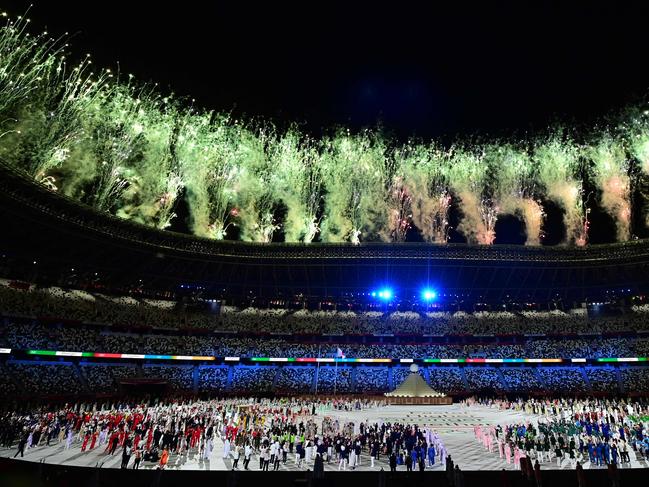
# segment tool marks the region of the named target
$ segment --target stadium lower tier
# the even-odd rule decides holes
[[[0,347],[15,350],[39,350],[81,353],[92,358],[92,353],[117,354],[143,355],[217,357],[278,358],[313,358],[330,359],[341,353],[355,359],[524,359],[574,358],[599,359],[626,357],[649,357],[649,336],[646,331],[615,334],[585,333],[567,335],[521,334],[517,335],[407,336],[371,336],[339,335],[331,336],[289,335],[281,336],[219,333],[191,334],[161,330],[117,330],[112,327],[93,324],[70,323],[24,318],[5,317],[0,323]]]
[[[158,363],[23,360],[9,359],[0,364],[0,393],[5,400],[24,397],[132,393],[152,393],[182,392],[215,395],[238,394],[258,395],[297,394],[381,394],[392,390],[402,383],[410,372],[408,366],[354,365],[203,365]],[[529,365],[509,366],[434,365],[421,367],[419,372],[433,389],[450,395],[463,396],[479,393],[553,394],[560,393],[583,394],[646,394],[649,390],[649,367],[625,364],[598,366],[533,366]]]
[[[15,316],[47,317],[48,322],[91,323],[109,328],[163,328],[167,331],[200,332],[246,333],[340,335],[408,334],[415,335],[463,335],[585,333],[622,333],[647,331],[648,305],[641,296],[633,306],[605,306],[588,309],[584,306],[563,311],[533,310],[506,311],[502,310],[468,312],[464,311],[372,309],[354,306],[355,310],[341,306],[342,310],[272,309],[249,307],[220,306],[213,300],[184,303],[177,300],[150,299],[55,287],[40,288],[28,283],[11,281],[0,278],[0,313],[8,317]]]

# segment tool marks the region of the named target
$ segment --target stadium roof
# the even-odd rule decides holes
[[[15,260],[38,261],[39,276],[46,274],[53,278],[73,268],[99,272],[107,284],[124,286],[141,281],[157,289],[174,289],[184,283],[235,296],[287,297],[298,294],[315,297],[333,297],[362,292],[387,284],[395,289],[397,296],[409,296],[423,285],[433,286],[442,294],[481,297],[486,301],[527,299],[541,301],[558,297],[577,301],[609,292],[642,292],[646,290],[649,273],[649,240],[638,240],[625,243],[584,247],[471,246],[458,244],[442,246],[414,243],[392,244],[260,244],[209,240],[172,232],[155,230],[96,211],[38,185],[28,178],[0,164],[0,209],[4,234],[0,248]]]

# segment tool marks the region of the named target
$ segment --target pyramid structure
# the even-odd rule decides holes
[[[412,372],[412,370],[405,380],[393,391],[385,394],[387,397],[445,397],[445,394],[436,391],[432,389],[418,372]]]
[[[452,398],[443,393],[438,392],[431,388],[418,371],[418,366],[414,363],[410,369],[410,373],[402,383],[393,391],[385,394],[388,404],[400,404],[443,405],[452,404]]]

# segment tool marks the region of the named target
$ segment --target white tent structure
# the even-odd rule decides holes
[[[452,398],[443,393],[433,390],[419,373],[419,369],[416,364],[412,364],[410,368],[410,373],[404,381],[393,391],[385,394],[388,404],[452,404]]]

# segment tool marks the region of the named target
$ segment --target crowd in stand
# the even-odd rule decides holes
[[[187,459],[209,460],[215,456],[215,446],[222,446],[222,458],[231,469],[246,469],[277,470],[280,464],[293,463],[297,469],[324,470],[324,463],[333,463],[340,470],[354,469],[363,462],[377,468],[379,460],[394,470],[424,470],[447,461],[446,447],[436,432],[416,425],[393,422],[342,422],[334,412],[382,407],[384,403],[367,400],[347,400],[343,398],[257,400],[250,397],[224,400],[160,402],[152,405],[141,404],[97,405],[84,404],[52,410],[10,411],[0,417],[0,445],[5,448],[15,448],[14,456],[24,456],[32,447],[79,449],[82,456],[98,450],[105,455],[121,455],[121,468],[168,467]]]
[[[352,381],[352,369],[349,367],[320,367],[318,371],[318,389],[320,392],[335,393],[349,393],[353,392]]]
[[[370,333],[427,334],[437,335],[452,334],[497,334],[558,333],[607,332],[645,329],[646,307],[636,307],[626,315],[594,319],[589,319],[585,309],[574,310],[568,313],[559,311],[546,312],[476,312],[472,313],[458,312],[438,312],[418,313],[413,311],[384,313],[373,311],[359,313],[351,311],[310,311],[262,310],[250,308],[241,311],[231,308],[223,308],[219,322],[219,329],[228,330],[254,330],[272,332],[282,331],[287,328],[304,333],[340,333],[347,334]]]
[[[584,370],[590,384],[591,384],[593,391],[598,392],[604,392],[616,390],[618,386],[618,380],[616,370],[612,368],[598,367],[586,367]]]
[[[277,369],[273,367],[268,367],[259,366],[255,367],[238,367],[234,368],[233,387],[236,391],[245,391],[256,390],[261,393],[268,393],[273,391],[273,384]]]
[[[621,379],[624,390],[629,391],[649,392],[649,375],[646,369],[642,368],[621,368],[620,373]]]
[[[155,365],[145,364],[142,368],[142,377],[153,379],[163,379],[166,383],[170,385],[172,389],[179,390],[191,390],[193,383],[193,366],[176,366],[170,367],[162,365]]]
[[[303,394],[311,392],[316,374],[317,371],[315,367],[282,367],[278,372],[275,389],[281,393]]]
[[[512,368],[508,367],[500,369],[505,381],[511,390],[522,392],[526,392],[545,389],[545,387],[540,378],[536,373],[534,369],[525,367],[518,367]]]
[[[55,324],[7,317],[0,331],[0,346],[21,350],[31,349],[131,353],[229,356],[252,357],[317,357],[330,356],[337,347],[345,347],[346,356],[358,358],[468,358],[565,358],[642,357],[649,356],[649,338],[626,337],[560,338],[552,340],[529,337],[518,340],[524,343],[508,344],[505,338],[498,343],[488,342],[477,344],[450,343],[446,344],[415,343],[405,344],[375,343],[299,343],[300,336],[285,339],[265,337],[195,336],[177,336],[154,333],[128,333],[111,331],[88,325]]]
[[[133,365],[108,364],[92,365],[80,365],[82,375],[85,379],[89,390],[100,392],[111,392],[116,390],[120,381],[133,378],[139,376],[139,370]]]
[[[379,394],[392,390],[404,381],[409,373],[408,367],[362,366],[295,366],[195,365],[143,364],[116,362],[53,362],[9,360],[0,366],[0,392],[7,399],[36,395],[54,396],[99,393],[118,393],[123,383],[152,381],[173,390],[190,393],[239,393],[268,395],[273,393],[302,394],[315,392],[340,393]],[[455,395],[473,391],[477,393],[535,393],[553,391],[558,393],[589,394],[593,393],[616,394],[620,392],[638,394],[649,392],[649,369],[645,367],[628,367],[597,366],[573,367],[557,366],[547,367],[432,366],[420,368],[420,372],[434,390]]]
[[[429,369],[430,385],[434,390],[444,392],[451,392],[455,393],[467,389],[462,377],[462,370],[458,367],[447,367],[443,368],[433,368]]]
[[[3,312],[18,315],[64,318],[70,320],[122,325],[179,328],[213,328],[218,322],[216,315],[188,309],[182,305],[171,301],[143,299],[139,300],[128,297],[118,297],[76,290],[65,290],[55,287],[35,289],[32,285],[29,290],[15,289],[9,286],[7,281],[0,281],[0,300]]]
[[[32,365],[15,363],[5,365],[6,369],[21,391],[28,391],[33,394],[39,395],[48,394],[73,394],[82,389],[82,383],[72,364],[64,365],[45,365],[36,367]]]
[[[388,376],[389,372],[387,367],[368,367],[361,375],[362,380],[357,380],[356,391],[364,393],[380,393],[391,390],[388,381]]]
[[[501,380],[499,371],[494,368],[467,368],[465,371],[467,382],[470,390],[476,390],[487,389],[497,391],[504,391],[504,384]]]
[[[377,312],[284,310],[248,308],[242,310],[222,305],[219,313],[197,310],[184,304],[171,301],[118,297],[76,290],[64,290],[60,288],[50,288],[22,290],[10,287],[8,281],[0,281],[0,301],[4,314],[62,318],[69,320],[127,326],[178,329],[194,328],[238,332],[353,334],[373,334],[380,333],[449,335],[447,334],[504,334],[603,333],[644,330],[649,306],[636,306],[621,315],[596,318],[589,317],[584,308],[567,312],[555,311],[483,312],[466,313],[397,311],[388,313]]]
[[[198,379],[199,383],[199,392],[208,393],[217,393],[226,390],[228,379],[228,367],[200,367],[198,370],[199,375]]]
[[[580,368],[576,367],[539,367],[538,371],[542,381],[547,385],[548,389],[562,393],[575,393],[587,391],[587,386]]]
[[[613,468],[640,459],[649,460],[649,404],[646,400],[590,399],[536,399],[509,401],[505,400],[478,400],[471,398],[464,403],[470,406],[480,404],[507,410],[520,411],[532,416],[533,420],[510,424],[475,426],[475,437],[490,453],[499,455],[503,462],[512,463],[518,468],[530,469],[533,462],[543,463],[556,462],[557,466],[568,463],[574,468],[577,464]]]
[[[617,333],[644,329],[649,307],[635,307],[616,317],[590,318],[584,309],[565,312],[421,313],[409,312],[297,311],[222,307],[221,313],[199,312],[170,301],[139,299],[57,288],[17,290],[0,281],[0,347],[22,350],[35,349],[87,352],[254,357],[333,357],[341,347],[347,357],[408,359],[415,358],[560,358],[649,357],[649,337]],[[147,363],[32,362],[12,358],[1,364],[0,391],[4,394],[68,394],[78,392],[113,392],[127,379],[160,380],[176,390],[210,393],[269,393],[277,391],[293,394],[317,391],[343,393],[380,393],[394,388],[406,378],[408,367],[362,366],[271,366],[223,365],[213,366]],[[649,369],[640,367],[595,367],[591,366],[461,367],[444,365],[423,368],[426,379],[433,389],[447,393],[486,392],[532,392],[543,390],[577,393],[649,392]],[[411,336],[393,340],[378,336],[354,336],[360,333],[381,333],[429,333],[436,336]],[[342,337],[332,336],[315,338],[304,333],[347,333]],[[261,335],[257,332],[291,333],[291,335]],[[557,335],[560,331],[581,334]],[[203,329],[192,334],[189,328]]]

